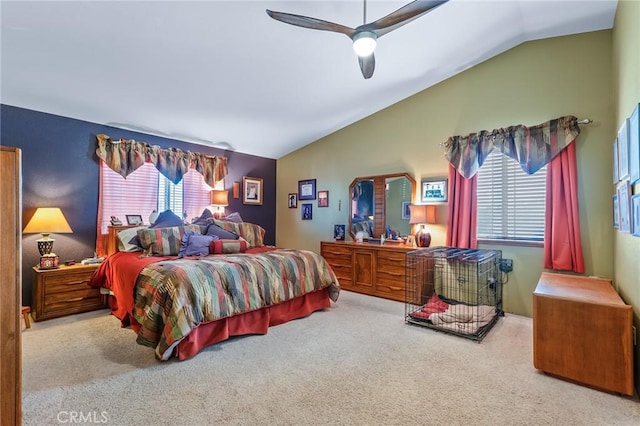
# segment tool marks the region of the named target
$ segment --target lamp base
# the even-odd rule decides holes
[[[431,234],[427,231],[423,229],[420,229],[415,235],[415,242],[418,247],[429,247],[431,242]]]

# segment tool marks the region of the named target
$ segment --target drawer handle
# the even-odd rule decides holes
[[[88,286],[89,280],[83,280],[81,281],[67,282],[66,285],[70,286],[70,285],[87,284]]]
[[[76,298],[65,300],[68,302],[75,302],[80,301],[86,298],[82,297],[78,297]]]
[[[399,277],[405,275],[402,273],[398,273],[387,271],[381,271],[379,272],[383,272],[390,275],[397,276]]]
[[[338,255],[343,255],[348,254],[348,253],[336,251],[330,251],[328,250],[324,253]]]
[[[396,291],[404,290],[402,288],[394,286],[389,286],[390,289]]]

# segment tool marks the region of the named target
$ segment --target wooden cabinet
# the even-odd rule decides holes
[[[33,289],[33,302],[32,311],[35,321],[39,321],[104,308],[108,305],[106,296],[101,294],[99,289],[88,286],[88,282],[99,265],[83,265],[61,266],[56,269],[50,269],[44,270],[34,267],[37,277]]]
[[[533,296],[533,337],[534,367],[545,372],[602,390],[630,395],[634,394],[633,371],[633,359],[632,306],[624,304],[608,279],[551,273],[544,272],[541,276]]]
[[[21,352],[21,247],[22,212],[21,195],[21,149],[0,146],[0,235],[3,239],[0,243],[0,402],[0,425],[21,425],[21,381],[22,375]]]
[[[349,242],[321,242],[321,254],[331,266],[335,273],[342,289],[399,301],[405,301],[405,267],[406,253],[416,249],[412,247],[393,243],[383,245]]]

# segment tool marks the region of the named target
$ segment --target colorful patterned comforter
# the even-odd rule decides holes
[[[314,252],[302,250],[277,249],[255,254],[214,255],[193,259],[162,260],[143,266],[135,284],[135,300],[131,315],[140,325],[137,342],[155,348],[156,357],[164,361],[171,356],[175,346],[199,324],[259,309],[280,303],[308,293],[327,288],[331,299],[335,302],[340,291],[337,278],[323,257]]]

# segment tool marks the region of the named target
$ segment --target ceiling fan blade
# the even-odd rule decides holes
[[[273,11],[266,9],[267,14],[274,19],[286,23],[305,28],[342,33],[350,37],[355,33],[355,29],[338,24],[310,17],[286,13]]]
[[[356,31],[373,31],[379,37],[404,25],[439,6],[447,2],[449,0],[416,0],[402,7],[388,15],[373,22],[358,27]]]
[[[366,80],[372,77],[375,67],[375,57],[373,53],[371,55],[364,57],[358,57],[360,67],[363,75]]]

